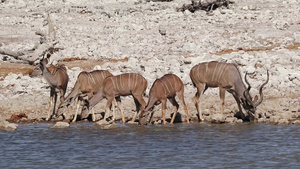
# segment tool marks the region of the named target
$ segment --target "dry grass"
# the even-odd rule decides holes
[[[248,49],[240,48],[236,49],[238,50],[228,49],[222,50],[218,52],[214,53],[211,53],[217,55],[222,55],[231,53],[240,51],[242,50],[246,52],[259,51],[269,51],[274,49],[275,48],[280,46],[280,44],[276,44],[268,47],[260,47]],[[300,43],[293,43],[295,44],[285,46],[284,48],[291,50],[299,50],[300,44]]]
[[[18,74],[28,75],[32,73],[34,68],[36,67],[26,64],[13,63],[5,62],[0,62],[1,67],[0,70],[0,77],[4,78],[9,74],[11,73]]]
[[[79,67],[84,70],[87,71],[92,70],[96,65],[100,65],[100,66],[107,62],[114,63],[123,62],[127,62],[128,60],[128,58],[126,57],[122,59],[111,59],[97,60],[82,58],[66,58],[59,62],[59,64],[63,64],[69,68],[70,69],[75,67]],[[4,62],[0,62],[0,81],[1,79],[3,80],[8,74],[12,73],[17,74],[30,75],[33,71],[35,67],[31,65],[25,64],[14,63]]]

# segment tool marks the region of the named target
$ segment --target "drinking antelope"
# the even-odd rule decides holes
[[[149,94],[149,98],[148,103],[145,109],[140,115],[139,125],[147,123],[146,122],[146,118],[148,117],[149,113],[147,114],[143,114],[146,113],[156,105],[162,103],[162,114],[163,122],[164,126],[166,124],[165,119],[165,112],[167,99],[171,102],[174,107],[175,105],[175,110],[172,118],[170,124],[173,124],[176,114],[178,110],[179,106],[175,98],[176,94],[177,94],[183,105],[185,110],[187,123],[189,123],[189,119],[188,112],[186,104],[184,100],[184,85],[182,81],[181,81],[179,77],[173,74],[167,74],[160,78],[161,79],[156,79],[151,88]],[[151,117],[150,119],[149,123],[150,121],[151,123]]]
[[[47,121],[51,119],[51,117],[55,114],[55,110],[57,98],[57,92],[60,92],[60,102],[63,102],[64,100],[64,95],[65,95],[69,79],[67,72],[67,71],[64,65],[58,65],[56,66],[52,65],[49,67],[46,66],[48,62],[48,59],[44,58],[40,61],[40,68],[42,72],[43,77],[44,77],[50,86],[50,97],[49,106],[48,115],[46,119]],[[53,104],[53,108],[52,115],[51,114],[51,108]]]
[[[219,87],[219,92],[222,105],[221,109],[222,115],[224,111],[225,91],[227,91],[233,95],[236,101],[240,111],[243,116],[241,105],[243,106],[250,118],[250,120],[253,120],[256,109],[257,106],[262,103],[263,97],[262,88],[267,84],[269,79],[269,74],[267,70],[267,78],[266,82],[261,85],[259,89],[260,99],[256,103],[257,95],[253,101],[249,92],[251,88],[251,86],[247,80],[247,72],[245,75],[245,81],[249,87],[247,89],[244,83],[243,83],[241,75],[236,65],[231,63],[226,63],[213,61],[211,62],[207,62],[201,63],[193,67],[190,72],[190,77],[194,85],[197,89],[197,94],[192,98],[195,104],[199,115],[199,120],[203,120],[200,108],[200,102],[199,97],[206,91],[208,87]]]
[[[104,118],[106,119],[109,115],[109,114],[108,110],[112,103],[114,99],[115,98],[117,102],[117,105],[121,113],[123,125],[125,124],[125,118],[121,108],[121,101],[120,96],[126,96],[131,95],[133,96],[136,107],[136,111],[132,120],[134,122],[137,115],[137,114],[140,110],[142,111],[145,107],[146,103],[144,100],[142,95],[143,95],[147,87],[147,80],[141,75],[134,73],[126,73],[117,76],[113,76],[106,78],[101,88],[98,92],[98,93],[94,95],[90,101],[89,99],[89,108],[93,107],[100,101],[104,98],[108,99],[107,100],[107,103],[105,109],[105,114]],[[113,121],[115,117],[115,113],[113,108]]]
[[[74,117],[72,121],[73,122],[75,122],[77,117],[78,112],[83,100],[83,97],[87,96],[89,100],[90,99],[94,96],[93,95],[97,93],[98,91],[102,86],[105,78],[106,78],[113,75],[108,71],[106,70],[94,70],[96,71],[86,72],[84,71],[79,74],[76,82],[71,92],[70,93],[63,102],[61,102],[58,108],[56,115],[57,116],[61,115],[68,106],[77,98],[78,98],[77,109]],[[95,115],[93,110],[92,113],[92,120],[95,121]]]

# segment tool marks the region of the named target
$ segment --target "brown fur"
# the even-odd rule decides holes
[[[141,124],[145,123],[145,119],[147,115],[143,115],[151,109],[157,104],[162,103],[162,112],[163,122],[164,126],[166,124],[165,119],[165,112],[167,99],[170,101],[175,108],[174,114],[171,121],[171,124],[173,124],[179,106],[176,100],[175,101],[175,96],[178,95],[178,97],[181,101],[184,106],[184,107],[186,114],[187,123],[189,123],[189,119],[188,112],[186,104],[184,100],[184,85],[182,81],[181,81],[179,77],[173,74],[167,74],[165,75],[159,79],[155,80],[150,90],[149,95],[148,103],[145,109],[140,115],[140,119],[139,124]]]
[[[197,89],[197,92],[193,99],[195,103],[199,116],[199,120],[203,120],[200,108],[200,101],[199,97],[206,91],[208,87],[219,87],[220,98],[222,103],[221,111],[223,115],[224,109],[225,95],[225,91],[232,93],[236,101],[240,111],[243,115],[240,103],[247,112],[250,117],[250,120],[253,120],[255,111],[257,106],[261,103],[263,97],[262,90],[263,86],[267,84],[269,77],[268,71],[267,73],[268,77],[266,82],[260,87],[260,93],[261,99],[260,103],[256,104],[253,102],[252,98],[249,93],[251,87],[249,83],[246,83],[249,85],[248,90],[242,80],[241,75],[236,65],[231,63],[227,63],[212,61],[214,62],[207,62],[201,63],[193,67],[190,72],[190,77],[194,85]],[[246,79],[246,73],[245,78]]]
[[[56,115],[58,116],[62,114],[64,109],[70,105],[77,97],[79,101],[77,106],[77,110],[74,117],[73,122],[76,121],[76,117],[78,112],[78,109],[81,104],[82,98],[86,96],[88,96],[89,101],[93,96],[103,85],[104,80],[108,77],[113,75],[108,71],[106,70],[94,70],[96,71],[86,72],[84,71],[79,74],[76,82],[71,92],[66,98],[63,102],[60,103],[58,110]]]
[[[40,67],[42,71],[44,77],[50,86],[50,95],[49,108],[48,115],[46,119],[46,120],[50,120],[50,119],[55,112],[56,103],[57,99],[57,92],[60,92],[60,101],[61,103],[64,99],[64,95],[65,95],[69,79],[67,72],[67,71],[64,65],[51,65],[50,67],[46,67],[48,60],[46,59],[42,59],[40,63]],[[53,108],[52,115],[50,115],[51,113],[51,109],[53,103]]]
[[[106,78],[103,84],[103,87],[99,91],[90,101],[90,107],[94,106],[105,97],[107,99],[107,103],[105,109],[105,117],[109,115],[108,111],[110,106],[111,106],[114,99],[115,98],[116,98],[118,107],[121,113],[122,117],[123,124],[125,124],[125,118],[121,108],[121,101],[120,96],[126,96],[131,95],[133,96],[137,111],[133,118],[133,122],[139,110],[144,110],[146,103],[144,100],[142,95],[143,95],[147,87],[147,80],[142,76],[138,74],[134,73],[126,73],[117,76],[113,76]],[[114,119],[114,114],[113,117]]]

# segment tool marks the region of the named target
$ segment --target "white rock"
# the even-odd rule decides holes
[[[296,120],[291,123],[295,125],[300,125],[300,120]]]
[[[101,120],[95,123],[95,125],[102,129],[113,129],[117,127],[115,123],[112,121],[107,121],[104,119]]]
[[[56,122],[56,124],[50,127],[53,128],[69,128],[70,126],[70,124],[66,122]]]
[[[93,69],[94,70],[101,70],[101,66],[100,65],[96,65]]]
[[[0,121],[0,130],[11,131],[13,131],[17,130],[18,126],[19,125],[12,123],[7,122],[9,121]]]
[[[254,66],[249,66],[246,68],[246,72],[248,72],[250,74],[254,73],[256,69],[255,68]]]
[[[224,123],[225,121],[225,116],[220,113],[215,114],[211,115],[211,122],[214,123]]]

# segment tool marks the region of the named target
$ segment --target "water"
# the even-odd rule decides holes
[[[119,123],[117,129],[107,130],[102,130],[96,127],[91,123],[85,123],[81,124],[72,124],[69,129],[50,129],[51,124],[35,124],[19,125],[17,132],[8,132],[0,131],[0,168],[300,168],[300,127],[292,125],[286,126],[278,126],[267,124],[262,124],[246,123],[234,125],[223,124],[219,125],[205,124],[178,124],[165,126],[147,126],[143,127],[131,126],[123,126]]]

